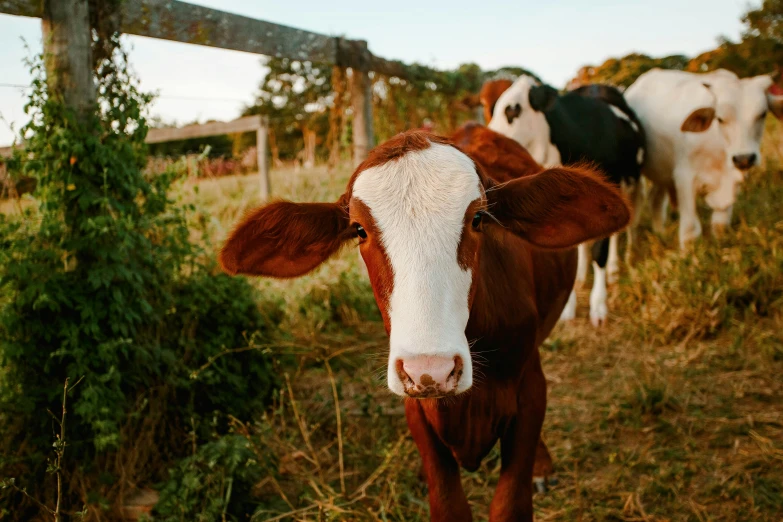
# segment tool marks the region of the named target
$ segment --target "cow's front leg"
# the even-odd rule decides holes
[[[553,472],[553,465],[551,456],[543,438],[540,438],[537,447],[534,467],[533,472],[533,480],[536,490],[540,493],[546,493],[547,487],[547,482],[550,476]]]
[[[688,171],[682,172],[676,170],[674,174],[676,190],[679,206],[680,219],[679,228],[679,237],[681,249],[685,249],[687,245],[701,236],[702,230],[701,223],[698,216],[696,205],[696,196],[693,176]]]
[[[619,278],[619,233],[616,233],[609,237],[609,251],[607,263],[607,282],[613,284],[617,282]]]
[[[633,256],[635,235],[638,230],[640,220],[645,201],[645,193],[643,183],[643,179],[640,178],[634,182],[627,185],[629,196],[633,206],[633,213],[631,222],[626,230],[627,238],[625,257],[625,261],[626,265],[630,266],[633,260]]]
[[[418,401],[413,399],[407,399],[405,405],[406,416],[408,425],[421,457],[429,491],[430,514],[432,522],[470,522],[473,518],[461,484],[459,466],[450,451],[440,440],[429,424]]]
[[[727,231],[731,224],[733,206],[729,205],[727,208],[719,210],[713,210],[711,218],[711,225],[713,234],[717,236],[721,235]]]
[[[490,522],[533,522],[532,479],[534,464],[546,407],[546,384],[537,349],[522,379],[518,394],[519,400],[519,413],[501,438],[501,471],[497,487],[490,508]]]
[[[604,238],[594,243],[592,252],[593,256],[593,272],[594,276],[593,285],[590,296],[590,315],[591,321],[594,326],[599,327],[605,324],[608,315],[607,298],[607,280],[606,269],[610,246],[610,239]]]

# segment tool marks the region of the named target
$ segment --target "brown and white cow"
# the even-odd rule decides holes
[[[479,94],[479,101],[483,107],[484,121],[487,125],[491,121],[496,103],[500,97],[513,83],[510,79],[506,79],[489,80],[483,84]]]
[[[273,202],[248,214],[232,233],[219,258],[228,273],[288,278],[300,276],[314,269],[347,244],[359,246],[390,341],[387,375],[389,390],[404,397],[408,425],[421,456],[429,489],[430,513],[433,521],[468,521],[473,518],[460,482],[460,466],[474,471],[499,439],[501,444],[501,474],[489,512],[491,521],[532,521],[533,515],[531,479],[546,405],[546,384],[537,350],[556,323],[573,287],[577,263],[576,244],[618,231],[630,221],[630,209],[618,190],[590,169],[561,167],[543,170],[518,143],[477,125],[469,125],[449,139],[413,130],[399,135],[374,149],[354,173],[343,196],[336,203]]]

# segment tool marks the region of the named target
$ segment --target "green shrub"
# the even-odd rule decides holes
[[[270,355],[259,346],[274,333],[284,314],[282,301],[264,301],[259,306],[257,294],[245,279],[201,271],[194,274],[175,289],[175,306],[170,312],[166,327],[170,332],[169,342],[175,349],[179,371],[172,373],[168,379],[175,383],[181,395],[177,401],[191,403],[196,413],[228,415],[245,419],[262,408],[277,383],[271,366]],[[250,349],[224,356],[226,351],[246,347]],[[195,381],[189,372],[203,367]]]
[[[249,499],[249,492],[262,476],[262,466],[258,463],[247,438],[237,435],[227,435],[215,441],[202,445],[195,454],[182,460],[171,470],[169,479],[160,490],[160,498],[154,509],[155,520],[159,522],[180,522],[189,521],[208,522],[220,520],[245,520],[247,514],[254,512],[254,505]]]
[[[336,330],[346,327],[354,326],[363,321],[380,321],[380,316],[368,277],[360,274],[355,271],[341,272],[333,284],[315,286],[298,301],[298,314],[303,318],[313,331]]]
[[[84,379],[70,396],[65,477],[81,486],[67,488],[65,509],[87,502],[114,510],[127,484],[161,479],[172,462],[190,451],[181,443],[189,438],[196,445],[226,432],[228,414],[247,420],[269,397],[277,381],[268,354],[256,349],[221,357],[224,352],[242,348],[273,335],[283,313],[281,303],[269,302],[259,307],[257,296],[245,280],[214,274],[214,261],[191,240],[186,218],[191,208],[175,205],[167,194],[176,177],[170,173],[145,179],[147,123],[144,116],[151,96],[140,93],[115,35],[111,43],[114,49],[97,68],[98,101],[94,115],[86,120],[76,118],[57,95],[47,89],[42,59],[30,63],[35,80],[27,110],[32,120],[23,130],[27,148],[8,162],[10,171],[36,178],[40,207],[18,216],[0,217],[0,360],[0,477],[18,477],[17,483],[47,503],[54,494],[43,473],[52,438],[52,421],[47,411],[60,412],[59,398],[65,378]],[[19,496],[4,499],[0,504],[22,520],[33,516],[34,506]],[[196,380],[191,373],[204,366]]]

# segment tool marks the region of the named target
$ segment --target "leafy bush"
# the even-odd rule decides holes
[[[170,473],[170,479],[165,483],[160,492],[160,498],[155,508],[155,520],[162,522],[196,521],[207,522],[218,520],[244,520],[246,514],[254,512],[254,507],[246,493],[262,478],[262,468],[258,463],[247,439],[239,435],[227,435],[215,441],[202,445],[195,454],[182,460]]]
[[[40,207],[15,217],[0,216],[0,318],[0,455],[0,476],[16,476],[31,493],[47,500],[53,493],[44,484],[45,455],[52,444],[52,423],[46,411],[60,412],[58,400],[65,377],[84,380],[71,394],[65,477],[81,485],[70,489],[65,508],[85,502],[111,507],[129,485],[148,479],[160,480],[171,461],[187,453],[181,441],[190,437],[195,445],[226,431],[226,414],[246,419],[264,403],[277,383],[268,354],[256,349],[221,358],[223,352],[245,347],[273,334],[282,314],[280,303],[270,302],[258,307],[256,294],[245,280],[214,274],[214,262],[191,240],[186,220],[190,208],[175,205],[167,194],[176,177],[171,173],[145,179],[147,125],[144,114],[151,97],[139,92],[116,36],[111,41],[114,50],[97,67],[98,99],[95,114],[82,119],[66,108],[58,94],[48,91],[42,59],[30,63],[35,80],[27,110],[32,119],[23,131],[27,148],[8,162],[9,170],[37,178]],[[3,502],[20,520],[33,515],[33,505],[20,506],[21,496]],[[197,379],[191,378],[193,370],[203,367]]]
[[[380,321],[380,316],[368,277],[359,274],[354,271],[340,273],[335,282],[331,284],[315,286],[298,301],[298,312],[313,331],[334,330],[355,325],[363,321]]]

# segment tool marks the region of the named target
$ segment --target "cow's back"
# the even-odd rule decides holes
[[[614,182],[625,181],[635,182],[639,178],[642,164],[646,155],[646,139],[644,129],[636,114],[628,104],[620,90],[613,86],[602,84],[588,84],[573,90],[566,97],[572,101],[576,96],[600,102],[596,108],[605,116],[607,107],[612,113],[612,122],[607,129],[599,130],[603,142],[597,150],[605,155],[599,162],[609,176]]]
[[[476,161],[481,168],[484,175],[497,182],[502,183],[521,177],[537,173],[544,169],[533,158],[528,151],[517,142],[494,131],[484,126],[472,122],[464,125],[456,131],[452,138],[453,143]]]
[[[572,93],[567,93],[559,98],[552,109],[545,114],[551,133],[550,139],[560,152],[562,164],[566,165],[589,160],[599,165],[605,165],[617,152],[617,145],[614,139],[614,118],[608,106],[599,100]]]
[[[719,132],[714,123],[707,131],[696,133],[683,131],[682,126],[689,115],[699,108],[716,108],[716,98],[701,75],[680,71],[654,69],[643,74],[625,92],[625,98],[643,125],[647,142],[647,161],[644,167],[645,173],[652,180],[659,183],[670,183],[674,169],[680,164],[689,162],[697,151],[705,151],[721,146]]]

